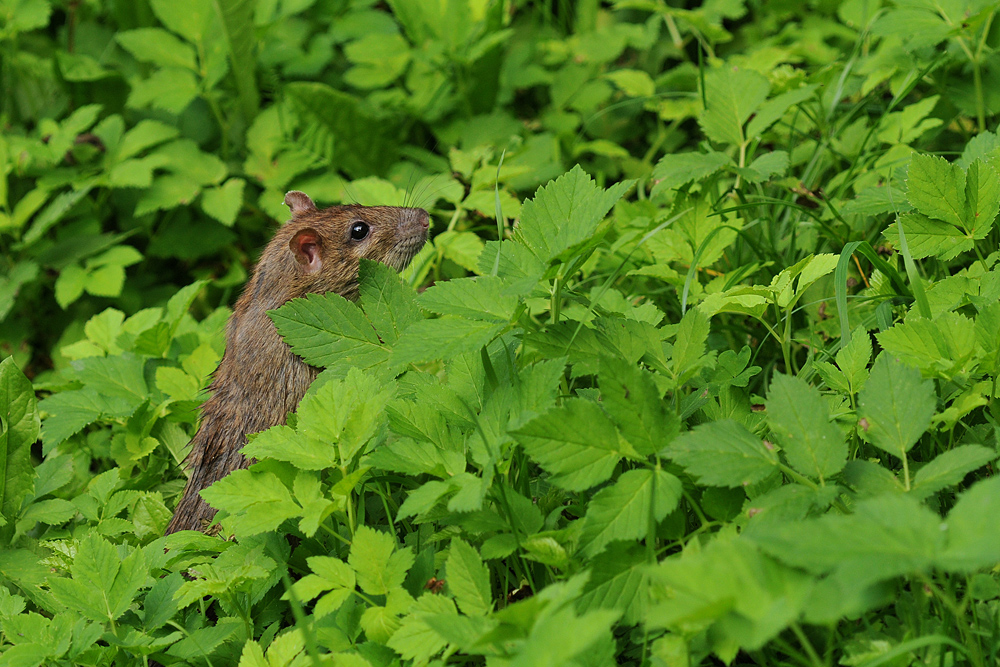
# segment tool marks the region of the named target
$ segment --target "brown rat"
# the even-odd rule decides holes
[[[193,440],[187,463],[191,474],[166,532],[206,529],[215,513],[199,495],[201,491],[234,470],[249,466],[240,450],[246,443],[246,436],[285,422],[286,415],[295,409],[318,371],[295,355],[281,338],[266,312],[307,293],[335,292],[349,299],[357,299],[359,258],[381,261],[399,271],[406,267],[427,239],[428,215],[423,209],[382,206],[339,206],[318,210],[311,199],[302,192],[291,191],[284,197],[293,218],[278,230],[262,254],[228,322],[226,351],[209,388],[213,394],[203,406],[201,424]]]

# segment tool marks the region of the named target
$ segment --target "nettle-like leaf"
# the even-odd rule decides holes
[[[351,545],[348,563],[355,571],[358,584],[363,591],[372,595],[384,595],[401,586],[409,569],[413,565],[414,557],[409,547],[398,549],[392,536],[387,533],[375,530],[366,526],[360,526],[355,533]]]
[[[768,448],[762,440],[748,431],[743,425],[731,420],[721,420],[700,425],[677,438],[663,453],[682,465],[702,483],[715,486],[741,487],[761,481],[775,472],[779,461],[773,447]]]
[[[587,556],[595,556],[611,541],[637,539],[645,535],[649,539],[650,526],[660,521],[676,508],[682,493],[682,483],[673,475],[661,470],[636,469],[625,472],[614,483],[595,494],[590,501],[583,525],[579,546]]]
[[[798,377],[775,374],[769,391],[766,404],[768,421],[790,465],[799,472],[815,479],[824,480],[839,472],[846,463],[847,445],[844,436],[835,423],[831,422],[826,404],[819,391]]]
[[[513,432],[515,436],[532,459],[553,476],[554,483],[568,490],[583,491],[609,478],[618,462],[627,451],[620,440],[614,425],[597,404],[583,399],[569,399],[560,406],[553,408]]]
[[[923,380],[919,371],[902,363],[884,351],[876,360],[867,383],[859,395],[858,413],[868,424],[862,428],[871,443],[898,458],[903,458],[929,426],[937,404],[937,397],[932,380]]]
[[[617,183],[608,190],[601,188],[577,165],[570,171],[538,190],[533,198],[522,205],[520,224],[515,230],[515,240],[527,247],[537,259],[546,264],[566,250],[587,240],[607,213],[632,185],[631,181]]]
[[[949,163],[942,158],[916,153],[911,159],[907,179],[907,198],[917,212],[904,214],[899,219],[898,224],[903,225],[911,255],[915,258],[934,256],[944,259],[951,259],[962,253],[972,249],[974,241],[985,238],[992,227],[1000,208],[1000,175],[990,163],[977,159],[964,168],[958,164]],[[893,224],[885,232],[886,238],[895,244],[899,245],[898,230]]]
[[[11,524],[20,512],[22,503],[34,490],[34,471],[31,461],[31,448],[37,439],[40,425],[35,395],[31,384],[14,362],[11,356],[0,362],[0,520],[0,527]],[[10,531],[3,530],[0,536]]]

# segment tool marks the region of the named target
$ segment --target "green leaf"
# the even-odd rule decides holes
[[[636,366],[624,363],[621,358],[605,356],[601,358],[600,372],[598,378],[603,406],[621,433],[640,455],[648,456],[662,449],[678,433],[679,421],[675,412],[671,411],[661,397],[652,375]]]
[[[652,97],[655,93],[655,84],[653,80],[647,72],[641,70],[629,69],[620,69],[608,73],[603,76],[614,83],[617,87],[630,97]]]
[[[209,22],[212,17],[212,8],[209,3],[198,0],[150,0],[150,5],[159,20],[168,28],[183,37],[192,44],[196,44],[202,41],[209,26]]]
[[[151,187],[144,191],[136,205],[135,215],[140,216],[160,210],[167,210],[191,203],[199,193],[199,185],[183,175],[167,174],[155,179]]]
[[[239,178],[231,178],[222,185],[214,188],[207,189],[202,192],[201,206],[206,213],[228,227],[232,227],[242,206],[245,181]]]
[[[940,157],[923,154],[914,154],[910,162],[907,179],[907,198],[916,209],[928,217],[944,221],[959,227],[963,226],[966,206],[966,175],[958,165],[952,164]]]
[[[199,94],[198,82],[193,72],[187,69],[175,68],[165,68],[155,71],[149,78],[133,82],[131,92],[128,98],[127,105],[133,108],[144,108],[148,106],[175,114],[180,114]]]
[[[418,302],[423,308],[442,315],[453,315],[469,319],[500,323],[506,323],[511,319],[519,301],[516,296],[506,293],[504,281],[500,277],[490,276],[476,276],[435,283],[418,297]]]
[[[684,466],[689,473],[696,476],[702,484],[736,488],[762,481],[776,470],[779,461],[776,453],[738,422],[726,419],[700,425],[679,437],[665,450],[664,454]]]
[[[492,321],[479,321],[449,316],[437,319],[421,320],[408,327],[397,342],[392,354],[391,363],[394,368],[399,368],[411,363],[417,363],[438,360],[450,360],[465,353],[477,351],[498,336],[506,327],[506,323],[496,323]]]
[[[337,165],[345,170],[354,178],[380,173],[393,163],[398,152],[397,143],[394,139],[392,123],[370,116],[360,100],[322,83],[295,82],[284,86],[284,93],[293,103],[302,118],[310,127],[317,152],[331,153]]]
[[[177,137],[179,131],[176,127],[150,119],[145,119],[140,121],[125,134],[117,148],[115,154],[118,160],[124,160],[134,156],[146,149]]]
[[[775,558],[817,574],[857,565],[869,568],[876,580],[889,578],[910,572],[918,572],[930,566],[944,544],[944,534],[940,527],[940,518],[913,498],[905,495],[883,495],[858,502],[854,515],[827,514],[819,518],[800,521],[770,523],[753,532],[751,538]]]
[[[444,615],[456,615],[455,605],[448,597],[432,595],[422,595],[409,609],[399,628],[394,632],[387,645],[407,660],[414,660],[413,664],[426,664],[429,659],[447,646],[447,642],[426,620]]]
[[[910,493],[918,498],[924,498],[950,486],[957,485],[971,472],[997,459],[998,455],[996,451],[979,445],[960,445],[939,455],[918,470],[914,476]]]
[[[754,649],[762,646],[798,618],[813,585],[808,577],[790,568],[783,567],[757,549],[748,540],[714,539],[704,549],[687,549],[679,556],[669,557],[650,570],[654,604],[650,606],[645,621],[648,627],[673,629],[680,632],[683,628],[711,626],[709,633],[716,651],[727,645]]]
[[[781,119],[787,110],[813,96],[818,87],[814,85],[807,85],[779,95],[767,101],[760,106],[747,126],[746,136],[750,138],[756,138],[777,121]]]
[[[449,555],[446,566],[448,588],[455,597],[460,610],[465,614],[472,616],[485,616],[493,609],[489,573],[478,553],[464,541],[458,538],[453,538],[450,544]]]
[[[336,293],[329,292],[324,294],[311,294],[303,298],[292,300],[277,309],[267,312],[279,332],[295,353],[314,366],[327,367],[335,365],[367,369],[384,363],[389,358],[389,352],[382,344],[371,324],[357,306]]]
[[[967,372],[967,368],[976,353],[975,323],[963,315],[949,311],[932,320],[921,318],[911,318],[877,334],[876,338],[885,350],[910,365],[915,365],[928,375],[939,375],[948,378],[955,374]]]
[[[319,597],[312,613],[318,618],[337,611],[354,593],[356,584],[355,573],[346,563],[339,559],[326,556],[313,556],[306,559],[313,574],[306,575],[294,583],[292,591],[300,601],[307,602]]]
[[[661,470],[637,469],[623,473],[614,484],[601,490],[590,499],[580,539],[580,547],[586,555],[593,557],[611,541],[637,539],[649,533],[651,516],[657,523],[676,508],[682,493],[682,485],[675,476]]]
[[[836,361],[839,368],[848,383],[850,393],[857,393],[865,384],[869,376],[867,366],[872,354],[872,345],[870,335],[864,327],[857,327],[852,334],[850,341],[837,352]]]
[[[93,388],[88,387],[81,390],[60,392],[43,399],[39,404],[39,409],[48,415],[42,424],[42,439],[45,445],[45,450],[49,451],[91,423],[106,418],[123,418],[132,414],[136,408],[137,404],[119,396],[108,396]]]
[[[899,216],[898,223],[903,225],[905,235],[911,255],[915,259],[932,256],[947,260],[972,249],[973,241],[952,225],[937,220],[933,220],[919,213],[907,213]],[[890,225],[883,233],[886,239],[895,246],[901,246],[897,225]]]
[[[515,436],[532,459],[553,476],[552,482],[565,489],[573,491],[583,491],[609,478],[623,453],[615,427],[597,404],[581,399],[568,399],[561,406],[553,408],[513,432]]]
[[[367,593],[374,595],[383,595],[401,586],[414,559],[411,551],[408,547],[396,551],[394,538],[387,533],[375,530],[367,526],[359,526],[352,540],[348,562],[356,573],[358,585]]]
[[[525,245],[542,263],[547,263],[565,250],[590,238],[600,222],[631,185],[630,181],[617,183],[608,190],[599,187],[583,169],[578,165],[555,180],[538,189],[533,198],[523,204],[520,221],[514,232],[515,240]]]
[[[724,67],[707,72],[705,76],[705,93],[706,107],[699,117],[699,122],[704,132],[712,141],[738,146],[746,141],[743,126],[756,109],[764,102],[770,89],[770,84],[764,76],[753,70],[730,67]]]
[[[612,543],[609,547],[594,557],[589,563],[590,573],[585,590],[581,594],[577,601],[576,607],[579,612],[586,612],[595,609],[609,609],[617,611],[622,614],[624,622],[629,624],[638,622],[645,608],[648,587],[646,569],[647,555],[638,543]]]
[[[293,499],[289,490],[277,475],[272,472],[260,472],[248,470],[236,470],[202,491],[201,496],[214,508],[224,510],[230,514],[230,521],[235,534],[242,536],[248,536],[275,530],[283,521],[301,515],[301,508]]]
[[[701,310],[693,309],[687,312],[680,322],[671,356],[671,364],[674,381],[676,386],[681,385],[693,376],[702,366],[704,362],[705,346],[710,328],[709,320]]]
[[[865,387],[859,394],[858,414],[867,421],[866,436],[874,445],[898,458],[903,458],[929,426],[936,407],[937,399],[934,383],[929,380],[923,380],[919,371],[904,364],[890,354],[882,353],[876,359]]]
[[[410,324],[421,319],[421,313],[416,304],[416,295],[413,289],[403,283],[396,272],[384,264],[361,258],[359,271],[360,301],[366,314],[373,324],[381,339],[389,344],[393,344]]]
[[[340,459],[337,464],[345,467],[387,421],[386,408],[395,391],[395,385],[386,386],[376,378],[353,367],[343,380],[328,382],[302,400],[299,407],[297,430],[318,444],[336,443]],[[330,405],[340,406],[339,410],[330,410]]]
[[[157,28],[141,28],[137,29],[119,32],[115,36],[116,41],[137,59],[143,62],[150,62],[165,67],[177,66],[197,71],[197,67],[194,49],[167,31]]]
[[[664,190],[676,189],[694,181],[701,181],[712,175],[728,165],[732,165],[732,159],[722,152],[711,151],[707,153],[677,153],[664,155],[654,168],[652,177],[655,183],[652,193],[652,197]]]
[[[13,357],[8,357],[0,363],[0,515],[10,526],[20,511],[23,500],[33,493],[35,472],[31,460],[31,449],[38,438],[40,426],[37,403],[32,385],[15,363]]]
[[[241,451],[246,456],[258,459],[269,458],[290,463],[301,470],[322,470],[337,466],[340,462],[335,448],[329,443],[306,435],[284,425],[277,425],[255,435]]]
[[[966,176],[966,208],[963,215],[965,230],[977,239],[984,238],[991,228],[1000,208],[1000,175],[990,164],[977,159],[969,166]]]
[[[228,50],[230,66],[234,74],[237,88],[244,116],[248,122],[253,119],[260,105],[260,100],[256,80],[256,60],[255,48],[256,40],[253,19],[256,3],[251,0],[214,0],[213,4],[220,19]]]
[[[846,463],[847,446],[843,435],[835,424],[830,421],[827,406],[818,390],[797,377],[777,374],[773,377],[768,394],[766,405],[769,424],[783,449],[789,464],[799,472],[815,479],[824,480],[839,472]]]
[[[939,567],[950,571],[969,572],[982,568],[993,567],[1000,561],[1000,531],[996,531],[996,519],[1000,514],[1000,477],[994,477],[978,482],[962,494],[948,515],[945,525],[947,529],[947,545],[938,562]]]
[[[142,551],[129,549],[130,553],[126,558],[120,558],[117,548],[95,533],[89,533],[81,541],[72,565],[73,580],[54,579],[49,582],[55,596],[66,605],[81,612],[92,620],[100,622],[116,620],[127,611],[139,589],[143,587],[149,575]]]

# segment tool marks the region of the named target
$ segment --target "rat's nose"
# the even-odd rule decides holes
[[[406,214],[404,218],[405,221],[412,224],[418,224],[426,230],[429,226],[429,216],[426,210],[417,208],[406,209]]]

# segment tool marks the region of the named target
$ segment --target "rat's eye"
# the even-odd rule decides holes
[[[350,234],[352,239],[360,241],[368,236],[370,229],[368,225],[361,221],[356,221],[351,227]]]

